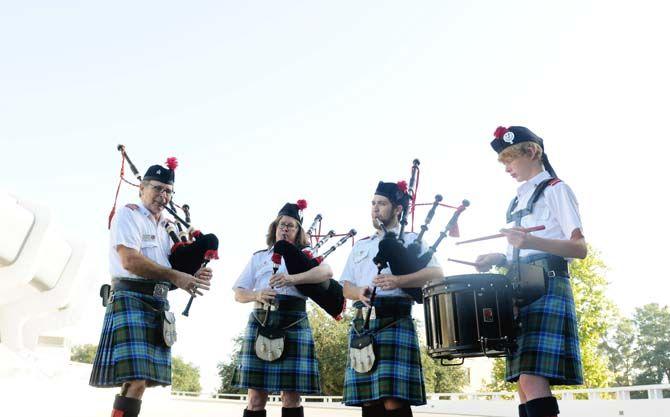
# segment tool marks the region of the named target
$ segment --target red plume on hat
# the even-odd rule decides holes
[[[406,181],[402,180],[397,182],[398,189],[403,193],[406,193],[408,189],[408,186]]]
[[[174,171],[177,167],[178,165],[178,161],[176,157],[168,157],[166,162],[166,166],[170,169]]]
[[[303,210],[307,208],[307,201],[303,199],[301,199],[297,201],[296,204],[299,210]]]
[[[508,128],[502,126],[498,126],[494,133],[494,137],[497,139],[501,139],[502,138],[504,134],[508,132]]]

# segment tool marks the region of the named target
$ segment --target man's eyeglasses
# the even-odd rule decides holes
[[[297,229],[298,226],[294,224],[279,223],[278,226],[281,229],[287,230],[291,231]]]
[[[160,194],[164,192],[165,192],[168,197],[171,197],[175,192],[171,189],[161,186],[150,184],[151,188],[157,193]]]

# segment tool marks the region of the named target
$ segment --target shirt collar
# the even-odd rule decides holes
[[[146,217],[153,221],[153,215],[144,205],[141,200],[140,200],[138,204],[137,204],[141,213]],[[160,216],[157,222],[159,224],[161,224],[165,219],[166,221],[164,214],[163,216],[163,212],[161,212]]]
[[[548,171],[544,170],[535,176],[528,180],[518,187],[517,191],[517,195],[520,196],[530,191],[535,189],[541,182],[551,177]]]

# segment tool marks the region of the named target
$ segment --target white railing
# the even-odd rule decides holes
[[[585,389],[563,390],[555,390],[551,392],[561,400],[589,401],[624,400],[636,401],[630,397],[632,392],[647,393],[647,399],[652,400],[664,399],[664,390],[670,395],[670,384],[652,385]],[[477,392],[475,393],[431,393],[427,395],[428,402],[443,401],[494,401],[517,400],[517,392]],[[173,391],[171,396],[207,400],[217,400],[247,402],[247,394],[205,393],[200,393]],[[338,404],[342,402],[342,396],[302,396],[303,402],[310,403]],[[268,402],[282,402],[279,395],[269,395]]]
[[[655,385],[649,385],[618,387],[599,388],[583,389],[557,390],[552,390],[553,395],[562,400],[606,400],[610,399],[625,400],[631,400],[631,392],[647,393],[647,399],[664,399],[663,391],[670,393],[670,384],[659,384]],[[448,400],[518,400],[518,394],[515,392],[477,392],[475,393],[433,393],[427,395],[428,399],[433,401]]]

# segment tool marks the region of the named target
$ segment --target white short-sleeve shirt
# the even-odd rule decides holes
[[[253,254],[250,260],[232,287],[234,289],[240,288],[248,290],[259,291],[265,289],[270,289],[269,281],[273,274],[272,249],[258,251]],[[286,295],[298,297],[306,299],[293,285],[280,288],[275,288],[276,293]],[[288,273],[283,258],[276,273]]]
[[[139,251],[142,255],[162,266],[171,268],[168,258],[172,243],[165,227],[167,220],[162,214],[157,222],[152,214],[140,203],[138,204],[128,204],[117,211],[110,228],[110,248],[109,252],[110,272],[112,278],[122,277],[129,278],[143,278],[132,273],[123,268],[120,257],[116,249],[120,245]]]
[[[576,197],[570,187],[561,180],[552,185],[548,185],[534,206],[532,213],[521,218],[521,227],[526,228],[535,226],[544,225],[545,229],[540,231],[532,232],[533,235],[541,238],[567,240],[571,239],[572,233],[575,229],[583,230]],[[543,181],[551,177],[547,171],[543,171],[520,186],[517,191],[518,203],[514,212],[525,209],[536,187]],[[532,249],[521,249],[520,257],[536,254],[544,252]],[[508,260],[512,261],[513,245],[508,245],[506,256]],[[507,223],[507,227],[515,227],[515,222]]]
[[[343,285],[347,281],[354,285],[359,287],[372,286],[372,282],[378,272],[377,266],[374,264],[373,259],[377,254],[379,249],[378,246],[382,236],[376,233],[368,237],[360,240],[356,242],[348,258],[341,276],[340,281]],[[412,297],[399,288],[388,290],[383,290],[379,287],[376,294],[380,297],[401,297],[410,298]],[[408,232],[404,233],[405,247],[412,243],[418,235],[412,232]],[[438,267],[440,266],[434,255],[426,267]],[[392,273],[388,266],[380,272],[388,274]],[[424,242],[422,242],[421,253],[425,252],[427,248]],[[391,230],[397,234],[399,231],[399,227]]]

